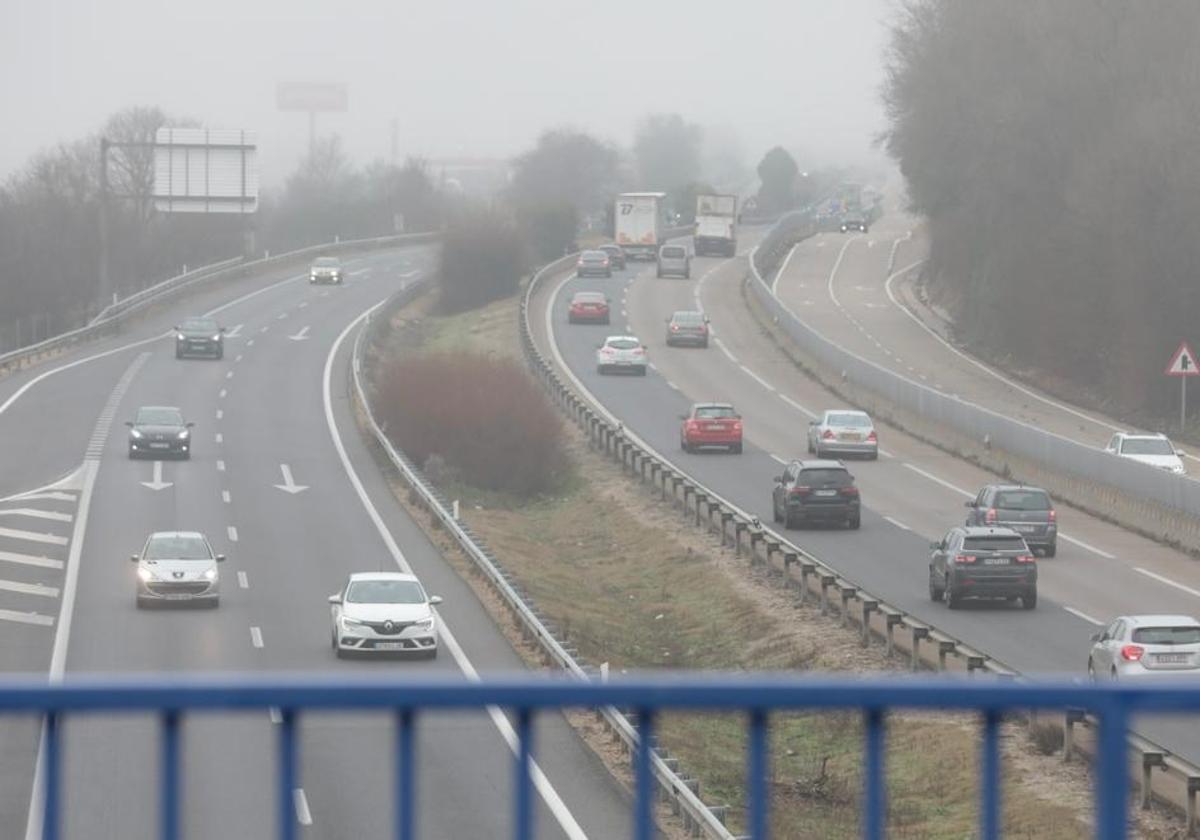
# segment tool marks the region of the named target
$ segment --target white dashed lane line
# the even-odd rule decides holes
[[[225,461],[221,460],[217,460],[216,465],[218,471],[224,472],[226,469]]]
[[[223,443],[223,433],[216,433],[214,436],[215,443],[219,444]]]
[[[902,522],[890,516],[885,515],[883,518],[894,526],[906,531],[911,531],[912,529],[908,526]]]
[[[261,649],[264,647],[264,642],[261,628],[257,626],[251,626],[250,631],[251,641],[254,648]]]
[[[740,364],[738,360],[719,337],[714,336],[713,341],[729,360],[735,364]]]
[[[224,413],[222,409],[218,409],[216,412],[216,418],[217,420],[221,420],[223,419],[223,415]]]
[[[237,577],[238,583],[240,588],[245,589],[249,589],[249,584],[247,574],[245,571],[237,571]]]
[[[238,542],[238,533],[236,527],[231,525],[227,527],[227,535],[230,542]]]
[[[312,818],[305,792],[302,788],[296,788],[293,792],[293,798],[297,822],[303,826],[312,826]]]
[[[231,496],[230,491],[226,490],[222,490],[222,499],[225,504],[231,504]]]
[[[1134,567],[1134,571],[1146,576],[1178,590],[1196,597],[1200,597],[1200,590],[1184,585],[1164,576],[1140,567]]]
[[[232,379],[234,375],[234,371],[230,370],[226,372],[226,378],[228,379]]]
[[[740,369],[770,392],[774,393],[776,392],[776,388],[745,365],[739,365]]]
[[[1069,606],[1064,605],[1063,609],[1069,613],[1095,626],[1100,626],[1104,623],[1084,612]]]
[[[227,389],[222,389],[219,393],[219,398],[224,399],[227,395]]]

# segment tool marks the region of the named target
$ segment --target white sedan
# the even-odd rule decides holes
[[[1182,460],[1184,453],[1177,450],[1166,436],[1161,434],[1142,434],[1116,433],[1110,440],[1105,451],[1117,456],[1169,471],[1176,474],[1183,474],[1185,470]]]
[[[1172,615],[1135,615],[1118,617],[1101,632],[1092,636],[1093,645],[1088,659],[1088,675],[1093,680],[1127,680],[1195,678],[1200,675],[1200,621],[1188,616]]]
[[[409,574],[380,572],[352,574],[340,592],[329,597],[332,625],[331,646],[339,658],[350,652],[375,653],[412,653],[435,659],[438,651],[437,617],[432,607],[442,602],[441,596],[428,596],[416,577]]]
[[[635,336],[609,336],[597,347],[596,358],[597,372],[601,374],[613,372],[629,372],[645,377],[648,364],[645,345]]]
[[[810,421],[807,440],[808,452],[822,458],[840,455],[861,455],[870,459],[878,458],[878,440],[876,431],[870,416],[863,411],[847,409],[826,410],[820,418]]]

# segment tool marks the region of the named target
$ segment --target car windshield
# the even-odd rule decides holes
[[[969,537],[964,540],[963,550],[968,551],[1014,551],[1027,552],[1028,548],[1022,538],[1018,536],[987,536],[983,537]]]
[[[852,480],[849,473],[845,469],[829,468],[804,469],[800,474],[796,484],[801,486],[820,487],[828,488],[833,487],[839,488],[852,486]]]
[[[870,427],[872,424],[868,416],[861,413],[838,413],[827,415],[826,424],[830,426],[845,427]]]
[[[735,409],[731,406],[699,406],[695,408],[694,416],[699,419],[709,419],[732,418],[737,417]]]
[[[665,247],[662,251],[662,256],[669,258],[681,258],[685,256],[686,252],[682,247]]]
[[[1040,490],[1010,490],[1000,492],[997,496],[995,507],[1008,510],[1033,511],[1045,511],[1051,508],[1050,500],[1045,492]]]
[[[1165,627],[1143,627],[1135,628],[1132,635],[1132,641],[1146,644],[1169,645],[1185,645],[1200,644],[1200,627],[1194,626],[1167,626]]]
[[[215,332],[218,330],[218,325],[214,320],[205,318],[188,318],[182,323],[181,330],[192,331]]]
[[[395,580],[369,580],[352,582],[347,589],[345,600],[348,603],[408,604],[421,604],[427,600],[421,585],[415,581]]]
[[[672,319],[673,323],[686,326],[699,325],[704,323],[704,317],[702,313],[691,311],[681,311],[673,314]]]
[[[590,292],[583,292],[574,294],[573,301],[579,303],[603,303],[606,299],[604,295],[600,293]]]
[[[585,251],[582,256],[584,260],[602,261],[607,259],[607,254],[602,251]]]
[[[172,408],[144,407],[138,410],[135,417],[135,425],[181,426],[185,423],[179,410]]]
[[[613,255],[621,253],[620,246],[614,245],[606,245],[601,247],[601,250],[607,254],[613,254]]]
[[[337,258],[327,257],[319,258],[314,261],[313,266],[319,268],[335,268],[339,266],[339,261]]]
[[[1169,441],[1162,438],[1131,438],[1125,440],[1121,447],[1121,453],[1125,455],[1157,455],[1170,456],[1175,454]]]
[[[623,350],[630,350],[638,348],[640,345],[636,339],[623,339],[612,339],[607,342],[607,346],[614,349]]]
[[[150,538],[144,550],[144,559],[153,560],[205,560],[212,559],[212,554],[206,542],[202,537],[195,535],[163,535]]]

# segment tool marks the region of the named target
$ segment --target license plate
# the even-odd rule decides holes
[[[169,443],[163,442],[150,442],[150,448],[155,449],[165,449],[169,448]]]
[[[1014,527],[1018,532],[1025,533],[1031,533],[1037,530],[1037,525],[1021,525],[1019,524]]]
[[[169,600],[185,600],[190,599],[190,595],[182,593],[174,593],[163,596]]]
[[[706,430],[711,431],[723,431],[724,427],[719,424],[710,424],[706,426]]]
[[[379,650],[400,650],[404,649],[403,643],[397,642],[375,642],[375,648]]]
[[[1188,660],[1187,654],[1158,654],[1154,657],[1156,662],[1164,664],[1185,664]]]
[[[841,439],[847,441],[857,441],[861,440],[861,436],[856,433],[844,433],[841,435]]]
[[[995,557],[991,558],[985,558],[983,562],[986,565],[1008,565],[1009,562],[1008,558],[1000,557]]]
[[[821,497],[830,497],[838,495],[836,490],[817,490],[814,495]]]

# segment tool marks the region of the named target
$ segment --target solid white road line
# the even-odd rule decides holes
[[[312,818],[305,792],[302,788],[295,788],[293,791],[293,799],[297,822],[303,826],[312,826]]]
[[[1087,622],[1097,626],[1100,626],[1104,623],[1084,612],[1069,606],[1064,605],[1062,609],[1082,619]]]
[[[1110,560],[1116,560],[1116,556],[1097,547],[1069,535],[1059,532],[1059,538],[1076,546]]]
[[[224,415],[223,409],[218,409],[216,412],[216,419],[218,420],[222,420]]]
[[[227,395],[227,389],[222,388],[224,389],[221,389],[218,395],[221,399],[225,398]]]
[[[58,588],[35,583],[29,583],[14,581],[0,580],[0,590],[52,598],[58,597],[59,593]]]
[[[239,337],[240,332],[244,325],[240,323],[229,329],[226,333],[226,338],[235,338]]]
[[[0,620],[43,626],[51,626],[55,623],[53,617],[31,612],[26,613],[3,609],[0,609]]]
[[[1134,571],[1181,591],[1196,597],[1200,597],[1200,590],[1198,590],[1175,581],[1171,579],[1141,567],[1134,567]]]
[[[912,464],[906,462],[902,466],[950,490],[968,498],[972,498],[976,495]]]
[[[743,364],[738,365],[741,370],[761,385],[767,390],[773,393],[777,392],[775,387],[754,372],[749,368]]]
[[[778,280],[783,276],[799,245],[799,242],[793,245],[783,263],[775,275],[771,284],[771,293],[776,295]]]
[[[791,406],[812,419],[816,419],[818,415],[788,396],[780,392],[779,394],[780,398]]]
[[[902,522],[890,516],[885,515],[883,518],[890,523],[895,526],[903,530],[908,531],[913,530],[908,526]]]
[[[69,541],[68,538],[50,534],[46,534],[16,529],[0,528],[0,537],[6,537],[30,542],[34,542],[53,545],[67,545]]]
[[[840,250],[838,255],[828,277],[827,286],[828,294],[832,301],[839,310],[845,311],[836,294],[834,285],[835,277],[846,252],[850,246],[854,242],[858,240],[860,236],[856,234],[845,242]]]
[[[327,355],[323,373],[323,392],[324,412],[333,443],[348,479],[384,544],[397,566],[402,572],[411,573],[411,568],[362,483],[348,455],[333,414],[331,381],[333,362],[346,337],[356,326],[387,301],[387,297],[363,312],[346,326],[335,340]],[[569,840],[587,840],[587,836],[536,761],[530,761],[530,775],[535,788]],[[442,642],[468,680],[479,681],[478,673],[458,643],[445,619],[438,623],[439,636]],[[488,707],[488,714],[514,756],[518,747],[516,732],[503,712],[495,707]]]
[[[238,534],[237,530],[235,526],[229,525],[231,526],[227,526],[227,536],[230,542],[238,542]]]
[[[716,345],[726,356],[729,360],[735,364],[740,364],[738,360],[721,339],[714,335],[713,340]]]
[[[260,627],[256,626],[250,626],[250,634],[253,647],[257,649],[262,649],[264,646],[263,635]]]
[[[240,588],[244,589],[248,589],[249,587],[248,577],[246,571],[237,571],[237,578]]]
[[[0,510],[0,516],[8,515],[11,516],[22,516],[62,522],[72,522],[74,517],[70,514],[53,511],[46,511],[27,508],[21,508],[17,509],[12,509]]]
[[[49,558],[4,551],[0,551],[0,561],[42,568],[57,569],[62,569],[64,565],[62,561]]]
[[[214,436],[215,443],[219,444],[223,443],[223,433],[218,432]]]

